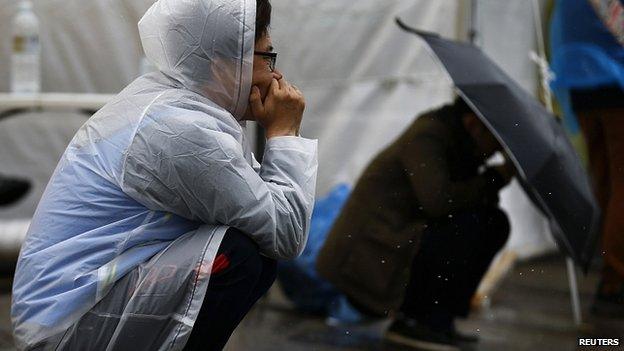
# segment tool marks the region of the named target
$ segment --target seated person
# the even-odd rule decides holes
[[[397,317],[387,333],[389,339],[420,347],[433,344],[452,345],[466,338],[456,333],[453,322],[455,317],[467,315],[471,298],[493,258],[506,242],[510,228],[506,214],[498,208],[498,193],[513,177],[513,168],[508,160],[503,166],[489,167],[484,164],[495,152],[502,150],[501,145],[465,102],[459,99],[453,104],[428,113],[417,119],[398,139],[379,154],[364,171],[319,253],[317,268],[321,275],[335,285],[356,309],[366,314],[380,317],[396,312]]]

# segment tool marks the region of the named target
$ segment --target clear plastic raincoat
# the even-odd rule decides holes
[[[256,163],[245,139],[244,125],[240,118],[246,110],[251,84],[254,44],[255,0],[158,0],[148,11],[139,24],[141,39],[147,56],[160,71],[138,78],[87,122],[77,133],[62,157],[37,209],[20,255],[13,288],[12,315],[15,338],[19,349],[134,350],[178,350],[184,347],[202,303],[208,283],[213,259],[228,227],[235,227],[248,234],[256,241],[264,255],[275,258],[293,258],[305,247],[313,203],[317,164],[316,141],[295,137],[279,137],[268,140],[262,166]]]

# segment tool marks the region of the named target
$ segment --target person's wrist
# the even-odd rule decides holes
[[[267,130],[266,135],[267,139],[270,139],[276,137],[293,136],[297,136],[297,134],[298,134],[296,130]]]

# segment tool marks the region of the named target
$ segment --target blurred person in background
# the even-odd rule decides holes
[[[602,235],[602,255],[604,263],[593,309],[596,314],[624,317],[624,89],[624,4],[617,0],[557,0],[551,23],[552,67],[556,77],[552,85],[560,100],[569,102],[572,109],[567,117],[572,113],[576,115],[587,145],[590,171],[594,184],[595,193],[603,212]]]
[[[15,339],[19,350],[89,350],[132,349],[221,350],[242,318],[275,280],[276,260],[295,258],[305,246],[314,198],[317,163],[316,141],[298,137],[304,106],[304,97],[275,67],[276,57],[268,30],[272,14],[269,0],[159,0],[149,9],[138,25],[147,58],[159,69],[137,79],[97,113],[76,134],[61,159],[38,206],[20,254],[13,287],[12,312]],[[245,120],[256,120],[264,129],[268,138],[262,165],[255,161],[245,135]]]
[[[458,98],[455,103],[427,113],[420,117],[396,140],[376,157],[364,171],[332,229],[318,257],[317,266],[319,273],[345,295],[353,308],[366,316],[379,317],[398,312],[386,336],[391,341],[426,349],[454,349],[457,343],[476,341],[476,337],[459,334],[454,327],[454,318],[468,315],[470,301],[493,258],[506,242],[510,231],[507,215],[498,207],[500,190],[511,180],[515,168],[508,162],[498,166],[486,166],[486,160],[502,148],[498,141],[464,101]]]

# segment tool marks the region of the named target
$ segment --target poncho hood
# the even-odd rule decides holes
[[[146,13],[139,23],[140,36],[146,57],[163,73],[188,89],[206,97],[229,112],[240,121],[247,108],[251,85],[255,34],[256,0],[158,0]]]

